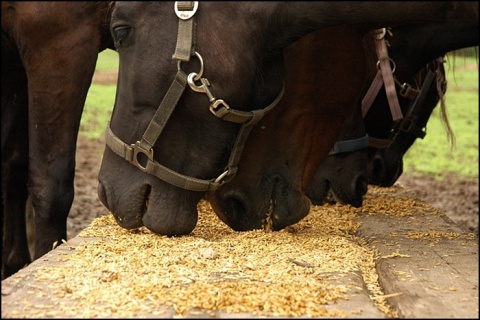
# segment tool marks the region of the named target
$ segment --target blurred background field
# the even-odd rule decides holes
[[[474,57],[464,57],[460,54],[457,55],[448,55],[446,64],[447,78],[446,107],[448,116],[456,141],[455,148],[451,151],[451,145],[440,117],[440,109],[438,105],[427,125],[427,136],[423,139],[417,139],[415,143],[408,151],[405,156],[405,166],[404,171],[415,175],[432,174],[440,178],[444,177],[446,172],[455,172],[463,177],[478,177],[478,153],[479,129],[478,60]]]

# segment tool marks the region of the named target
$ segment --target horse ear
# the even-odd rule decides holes
[[[455,18],[462,17],[466,18],[469,20],[476,21],[478,24],[479,16],[479,2],[477,1],[454,1],[454,9],[451,14],[451,18]]]

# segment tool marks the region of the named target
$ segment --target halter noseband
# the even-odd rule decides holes
[[[223,184],[231,180],[237,172],[237,166],[247,138],[254,125],[280,101],[284,91],[283,87],[275,100],[265,108],[247,112],[233,109],[223,99],[216,99],[209,88],[210,84],[206,78],[202,78],[204,66],[202,57],[195,49],[195,31],[196,27],[195,14],[198,8],[198,1],[177,1],[174,8],[179,21],[176,50],[171,59],[177,60],[177,72],[175,78],[159,106],[140,141],[130,145],[126,144],[115,135],[111,129],[109,121],[106,129],[105,136],[106,143],[112,151],[144,172],[153,175],[162,180],[177,187],[193,191],[212,191],[217,189]],[[187,85],[195,92],[205,93],[210,103],[209,110],[217,117],[226,121],[242,124],[229,158],[225,171],[216,178],[209,180],[200,179],[186,176],[170,169],[154,161],[154,152],[153,147],[164,128],[166,123],[176,106]],[[181,68],[181,63],[190,61],[191,56],[199,59],[201,65],[199,73],[191,73],[187,75]],[[138,158],[142,155],[147,158],[145,167],[140,163]],[[194,82],[200,81],[199,86]]]

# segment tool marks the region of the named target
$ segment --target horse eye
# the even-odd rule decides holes
[[[115,45],[117,48],[121,46],[130,32],[131,28],[127,26],[121,26],[119,27],[115,27],[113,30],[112,34],[114,39]]]

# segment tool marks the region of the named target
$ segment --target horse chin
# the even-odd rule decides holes
[[[189,206],[186,202],[178,201],[170,201],[166,202],[164,198],[160,201],[149,201],[149,206],[142,219],[144,226],[154,233],[161,235],[176,236],[187,235],[193,231],[198,221],[198,213],[196,205]]]

